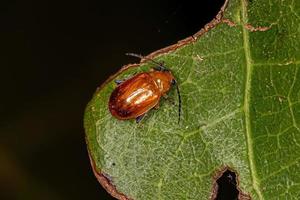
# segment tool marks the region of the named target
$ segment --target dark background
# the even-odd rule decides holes
[[[142,1],[84,1],[26,0],[28,1],[8,1],[0,6],[0,89],[1,94],[0,117],[0,199],[28,199],[32,200],[49,199],[53,200],[106,199],[112,199],[102,188],[93,176],[88,158],[84,137],[83,122],[83,114],[85,107],[97,87],[108,77],[126,64],[139,61],[137,59],[125,56],[126,51],[146,55],[156,50],[170,45],[195,33],[215,16],[224,2],[223,0],[175,1],[162,1],[158,0]]]

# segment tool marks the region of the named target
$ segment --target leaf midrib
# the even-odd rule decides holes
[[[242,24],[241,23],[243,34],[243,43],[245,56],[246,66],[246,80],[245,87],[244,102],[245,122],[246,138],[248,153],[248,158],[250,167],[250,171],[252,179],[252,185],[259,198],[259,199],[263,200],[264,198],[260,189],[260,185],[257,174],[256,167],[254,161],[253,145],[251,128],[250,109],[249,110],[250,104],[250,100],[251,82],[251,78],[253,67],[252,59],[251,54],[249,43],[249,32],[245,27],[244,25],[248,23],[247,8],[247,4],[246,0],[241,0]]]

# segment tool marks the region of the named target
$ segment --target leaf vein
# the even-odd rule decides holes
[[[251,127],[250,110],[249,105],[250,107],[250,99],[251,81],[251,77],[253,65],[251,55],[249,43],[249,33],[247,29],[243,26],[242,30],[243,32],[243,41],[244,49],[246,64],[246,81],[245,88],[244,103],[245,123],[246,137],[248,152],[248,158],[249,162],[253,188],[261,200],[264,199],[264,198],[261,191],[260,190],[259,181],[257,177],[256,167],[254,161],[253,143],[252,138]],[[246,0],[241,0],[242,10],[242,23],[246,24],[248,23],[247,8],[247,4]]]
[[[263,181],[264,181],[276,175],[277,174],[278,174],[283,171],[297,164],[299,164],[300,158],[299,156],[299,158],[289,164],[284,167],[280,168],[280,169],[275,171],[267,176],[266,176],[262,179],[260,180]]]

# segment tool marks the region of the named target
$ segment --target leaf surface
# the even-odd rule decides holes
[[[165,64],[173,73],[179,83],[182,97],[182,113],[181,124],[177,124],[177,107],[162,98],[159,110],[151,110],[139,125],[133,120],[120,121],[112,117],[108,109],[108,100],[115,86],[113,79],[124,79],[130,77],[135,73],[149,70],[154,64],[145,61],[138,66],[128,66],[102,85],[87,106],[84,119],[88,148],[95,173],[103,186],[113,195],[121,199],[208,199],[212,197],[214,181],[217,173],[227,166],[238,174],[240,190],[254,199],[300,199],[300,56],[300,0],[231,0],[226,3],[216,19],[194,36],[163,50],[153,53],[150,57]],[[176,90],[171,90],[167,96],[177,102]]]

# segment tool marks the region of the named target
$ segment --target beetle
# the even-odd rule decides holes
[[[138,124],[147,112],[153,108],[158,108],[160,99],[163,95],[164,97],[172,87],[172,86],[176,86],[177,93],[178,97],[178,123],[180,122],[181,108],[181,98],[179,88],[176,80],[171,71],[161,64],[153,60],[143,56],[136,54],[130,53],[125,54],[136,57],[141,59],[145,59],[149,60],[158,66],[152,68],[149,72],[142,72],[137,74],[126,80],[115,80],[117,87],[113,91],[110,96],[109,103],[109,109],[112,115],[113,116],[120,120],[135,119]]]

